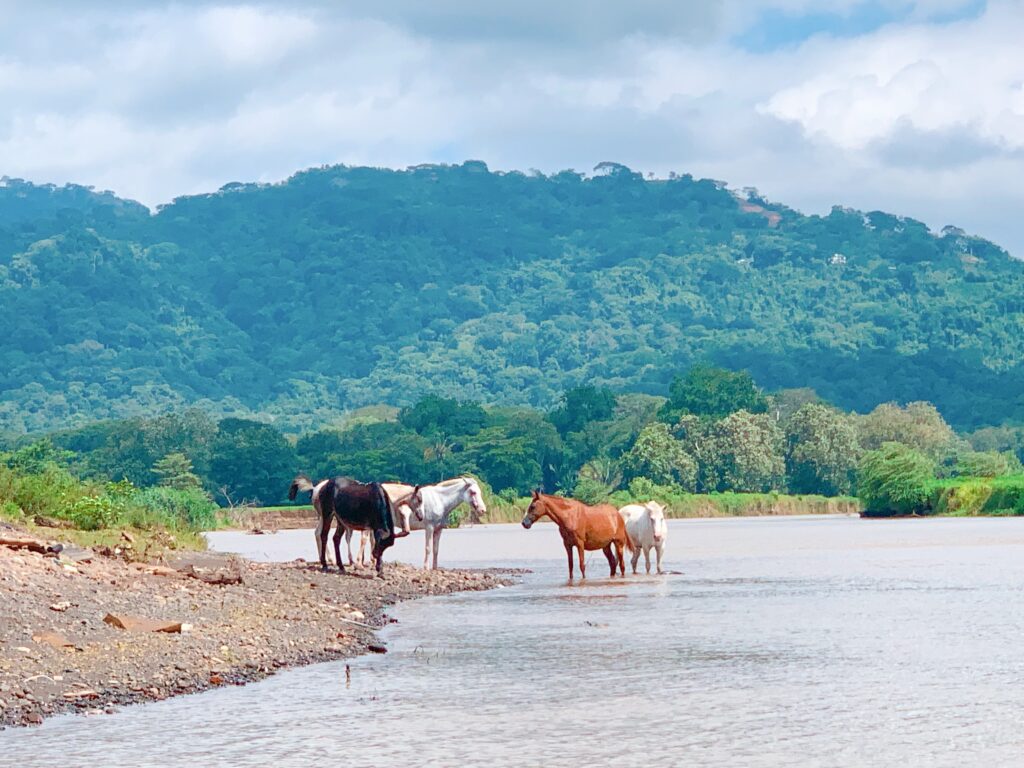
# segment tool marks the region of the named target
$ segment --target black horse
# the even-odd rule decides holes
[[[346,573],[340,552],[340,542],[346,529],[372,531],[374,544],[372,550],[378,574],[382,575],[384,551],[395,543],[394,520],[390,501],[381,484],[376,482],[364,484],[349,478],[341,477],[331,478],[314,485],[308,477],[301,475],[293,480],[289,490],[289,499],[293,501],[299,491],[309,491],[318,519],[315,533],[320,563],[323,571],[329,570],[326,560],[326,539],[334,518],[338,522],[333,539],[336,562],[341,573]]]

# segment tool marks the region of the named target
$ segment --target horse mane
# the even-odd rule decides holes
[[[434,484],[437,486],[449,487],[460,483],[470,481],[477,482],[475,478],[467,475],[465,475],[447,479]]]

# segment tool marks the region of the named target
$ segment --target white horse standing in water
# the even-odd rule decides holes
[[[422,528],[425,532],[425,545],[424,568],[428,568],[432,556],[432,568],[437,570],[440,535],[443,529],[448,523],[450,514],[460,503],[467,502],[478,516],[485,514],[487,510],[480,487],[475,479],[468,477],[459,477],[433,485],[417,486],[398,508],[398,515],[405,530]]]
[[[664,508],[657,501],[648,501],[645,505],[633,504],[622,507],[619,511],[624,518],[632,556],[632,571],[636,574],[641,548],[645,559],[646,570],[649,574],[651,567],[650,554],[651,547],[656,550],[656,563],[657,573],[662,573],[662,558],[664,545],[668,534],[668,526],[664,514]]]

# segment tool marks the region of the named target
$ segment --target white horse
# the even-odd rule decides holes
[[[422,528],[425,532],[425,546],[424,569],[428,568],[432,555],[432,567],[436,570],[438,566],[439,541],[442,530],[448,524],[450,512],[463,502],[467,502],[478,516],[485,514],[487,510],[480,487],[475,479],[468,477],[460,477],[440,482],[434,485],[416,486],[403,505],[409,512],[398,509],[399,516],[402,520],[403,530]]]
[[[668,533],[668,526],[664,514],[664,508],[657,501],[649,501],[644,505],[636,504],[626,505],[619,510],[625,521],[630,550],[632,551],[632,571],[636,574],[641,548],[644,554],[647,574],[651,572],[650,551],[652,547],[656,550],[656,561],[657,573],[662,573],[662,563],[663,549]]]

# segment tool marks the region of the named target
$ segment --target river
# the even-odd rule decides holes
[[[287,671],[265,681],[125,709],[112,716],[54,718],[37,729],[0,732],[0,764],[15,766],[313,766],[323,764],[402,766],[894,766],[1018,766],[1024,759],[1024,519],[861,520],[847,517],[672,521],[665,565],[679,573],[608,580],[602,554],[590,557],[591,580],[567,586],[564,552],[554,527],[484,526],[444,533],[440,550],[443,565],[519,565],[533,570],[514,588],[412,601],[391,611],[399,621],[382,633],[391,653],[351,660],[351,682],[346,682],[344,661]],[[267,535],[211,534],[213,546],[265,559],[309,558],[313,535],[306,530]],[[422,559],[422,534],[415,533],[388,553],[408,562]]]

